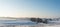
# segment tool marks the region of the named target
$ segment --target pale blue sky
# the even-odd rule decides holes
[[[50,18],[56,17],[60,17],[60,0],[0,0],[0,16],[3,17],[52,17]]]

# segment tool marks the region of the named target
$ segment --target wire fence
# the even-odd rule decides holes
[[[43,25],[3,25],[1,26],[0,27],[46,27]]]

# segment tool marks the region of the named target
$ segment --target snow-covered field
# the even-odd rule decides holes
[[[2,19],[4,20],[0,19],[0,27],[60,27],[60,21],[58,20],[48,21],[48,23],[46,24],[42,23],[38,23],[38,24],[35,22],[33,22],[28,19],[24,19],[26,18],[22,19],[16,19],[18,20],[14,19]]]

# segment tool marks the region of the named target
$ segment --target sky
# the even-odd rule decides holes
[[[60,0],[0,0],[0,17],[34,17],[47,18],[51,18],[60,17]]]

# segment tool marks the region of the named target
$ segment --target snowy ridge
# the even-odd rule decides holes
[[[15,25],[32,25],[41,24],[39,25],[43,24],[52,25],[60,25],[60,18],[39,18],[40,19],[42,19],[42,21],[46,21],[45,20],[48,22],[44,23],[43,22],[41,23],[42,22],[37,23],[37,20],[38,18],[34,19],[36,20],[36,22],[31,21],[31,18],[10,18],[12,19],[8,18],[0,18],[1,19],[2,19],[4,20],[0,20],[0,24],[6,24],[10,25],[8,24],[12,25],[10,24]],[[41,20],[38,20],[39,21]]]

